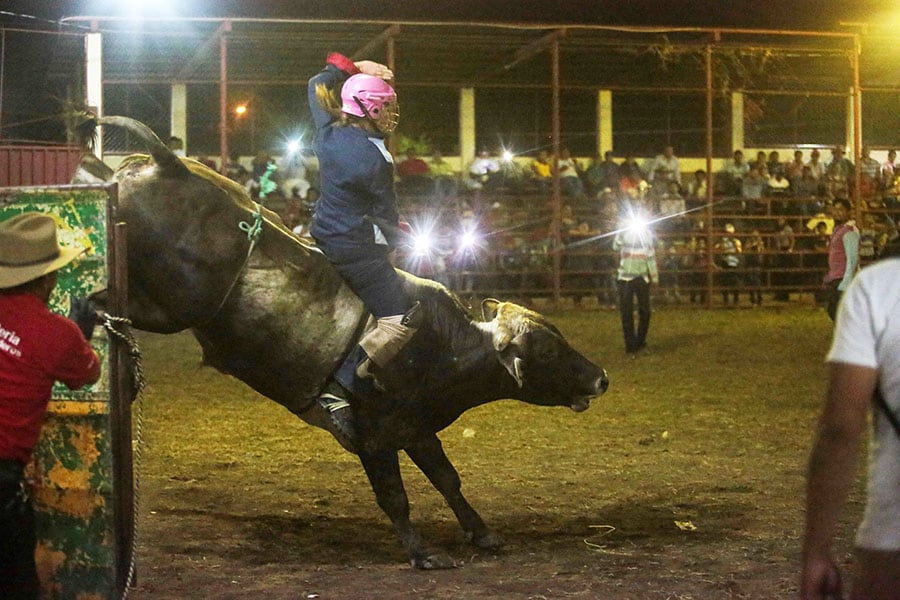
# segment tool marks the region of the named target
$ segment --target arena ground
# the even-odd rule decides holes
[[[820,308],[778,308],[733,310],[656,310],[646,353],[632,359],[623,353],[617,312],[589,310],[558,312],[551,316],[574,345],[610,371],[610,392],[581,414],[502,401],[469,412],[442,434],[447,453],[459,469],[468,498],[507,544],[498,554],[467,547],[448,507],[407,459],[402,463],[414,519],[433,546],[463,563],[452,571],[424,572],[411,569],[357,462],[324,433],[311,428],[236,381],[202,366],[198,347],[189,335],[141,336],[149,382],[144,407],[137,584],[132,599],[422,599],[774,599],[795,597],[802,518],[803,472],[824,387],[822,362],[832,325]],[[848,562],[853,524],[859,519],[862,497],[859,487],[846,514],[838,555]]]

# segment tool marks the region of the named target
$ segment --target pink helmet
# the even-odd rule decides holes
[[[398,115],[396,94],[391,85],[377,77],[364,74],[356,74],[346,80],[341,90],[342,112],[359,117],[370,119],[382,133],[390,133],[396,127]]]

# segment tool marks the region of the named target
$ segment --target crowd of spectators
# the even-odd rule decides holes
[[[640,160],[630,155],[618,161],[610,151],[583,164],[562,147],[558,158],[541,149],[528,162],[497,155],[484,148],[460,172],[437,151],[425,159],[412,147],[395,163],[396,187],[403,213],[414,223],[424,221],[436,243],[427,253],[406,252],[403,267],[441,281],[459,292],[497,293],[526,300],[552,291],[552,266],[559,255],[564,293],[577,302],[594,295],[601,306],[614,306],[616,258],[611,246],[613,236],[638,208],[652,215],[661,279],[656,292],[665,302],[706,303],[710,284],[725,305],[738,305],[746,293],[746,306],[760,306],[766,289],[774,301],[787,301],[791,292],[817,288],[826,265],[828,238],[831,232],[830,201],[849,197],[858,177],[862,196],[859,218],[861,260],[872,260],[898,232],[891,214],[900,210],[897,202],[900,172],[893,149],[881,164],[864,148],[858,167],[845,157],[842,147],[832,148],[826,161],[817,148],[807,155],[799,149],[785,162],[777,151],[757,153],[751,161],[738,149],[711,179],[703,169],[684,173],[673,146],[666,146],[657,155]],[[247,169],[234,156],[224,172],[258,197],[267,176],[277,185],[267,196],[267,205],[280,211],[289,227],[305,236],[318,193],[314,168],[301,152],[282,157],[273,171],[274,159],[261,151]],[[563,200],[559,239],[555,238],[549,194],[557,171]],[[465,235],[478,241],[463,248],[459,240]],[[713,186],[712,204],[708,198],[708,187]]]

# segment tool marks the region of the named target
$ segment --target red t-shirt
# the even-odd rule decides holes
[[[41,299],[30,293],[16,294],[0,294],[0,458],[28,462],[38,439],[54,381],[59,380],[71,389],[77,389],[98,380],[101,372],[99,360],[75,323],[60,315],[51,312]]]

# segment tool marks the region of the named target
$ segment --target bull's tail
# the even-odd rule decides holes
[[[83,147],[91,148],[96,137],[98,125],[110,125],[124,128],[137,136],[145,143],[150,154],[161,170],[163,176],[176,178],[189,176],[189,170],[182,162],[160,139],[148,126],[141,122],[131,118],[122,116],[112,116],[100,117],[87,113],[83,113],[78,116],[74,125],[74,130],[77,138]]]

